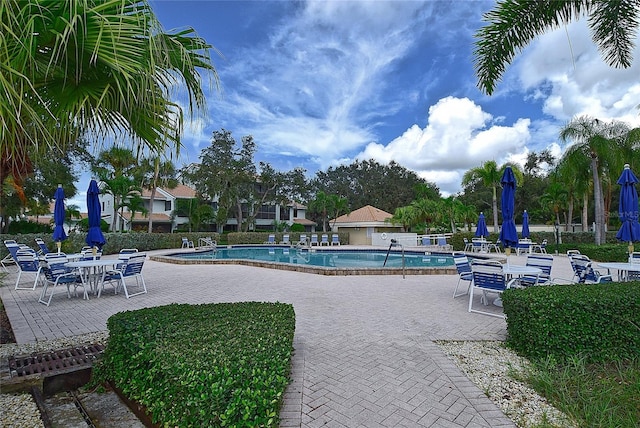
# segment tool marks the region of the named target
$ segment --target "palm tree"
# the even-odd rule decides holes
[[[408,232],[413,225],[415,221],[415,213],[411,206],[404,206],[396,208],[392,217],[385,220],[385,221],[394,225],[398,225],[402,226],[403,231]]]
[[[605,59],[611,66],[628,68],[632,63],[634,43],[640,23],[640,8],[637,1],[581,0],[568,1],[546,0],[536,1],[506,1],[498,2],[494,9],[484,14],[484,20],[490,22],[475,34],[476,39],[474,52],[476,74],[478,78],[478,87],[491,96],[506,68],[513,60],[516,54],[538,36],[550,29],[554,29],[587,15],[594,43],[598,46]]]
[[[585,155],[584,152],[578,150],[566,153],[560,161],[555,169],[555,173],[559,181],[567,185],[569,205],[568,210],[569,223],[573,217],[573,207],[574,201],[578,198],[582,200],[582,216],[581,214],[582,231],[586,233],[589,229],[588,215],[589,193],[592,187],[593,176],[590,170],[590,158]]]
[[[556,224],[560,225],[560,212],[566,205],[568,193],[565,187],[560,182],[552,182],[547,188],[544,194],[540,196],[540,203],[549,207],[554,214]]]
[[[627,135],[630,129],[624,124],[617,121],[605,122],[586,116],[580,116],[571,120],[560,132],[560,139],[564,141],[572,140],[576,143],[569,147],[566,152],[565,157],[577,156],[572,153],[578,150],[590,159],[590,169],[593,177],[595,224],[595,243],[600,246],[605,240],[605,228],[606,224],[604,200],[601,176],[604,168],[613,157],[616,152],[615,148],[620,146],[620,139]]]
[[[0,3],[0,65],[0,85],[3,89],[0,101],[0,184],[11,174],[18,182],[31,171],[30,149],[35,148],[38,154],[63,152],[68,143],[88,134],[93,140],[110,141],[114,136],[127,136],[135,146],[152,148],[159,152],[178,151],[183,127],[183,108],[171,100],[173,88],[183,85],[188,94],[188,112],[193,113],[206,111],[201,72],[217,85],[217,75],[209,57],[210,46],[190,28],[171,34],[165,32],[146,0],[73,0],[44,2],[40,0],[5,0]]]
[[[492,204],[494,232],[499,233],[497,197],[497,188],[501,185],[500,181],[507,165],[511,166],[517,181],[517,186],[522,186],[523,182],[523,174],[519,166],[511,164],[504,164],[499,169],[496,162],[492,160],[486,162],[480,167],[473,168],[463,174],[462,185],[465,186],[475,183],[482,183],[483,185],[492,189]]]
[[[153,229],[153,221],[152,217],[156,192],[158,187],[166,187],[170,189],[174,188],[179,184],[176,177],[177,171],[174,164],[169,160],[162,162],[159,155],[144,158],[140,165],[143,175],[142,188],[150,190],[149,207],[147,211],[148,217],[148,233],[152,233]]]
[[[425,233],[429,234],[429,224],[438,223],[443,218],[440,200],[435,200],[424,198],[413,201],[410,206],[412,207],[415,213],[416,222],[425,222]]]

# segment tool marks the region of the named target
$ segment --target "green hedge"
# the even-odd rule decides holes
[[[559,361],[565,361],[574,356],[585,357],[588,362],[596,362],[635,358],[640,354],[640,282],[629,282],[586,285],[564,285],[532,287],[524,289],[508,289],[502,295],[504,311],[507,317],[507,345],[523,356],[535,360],[551,357]]]
[[[114,233],[104,233],[106,243],[103,249],[103,254],[115,254],[124,248],[136,248],[141,251],[147,251],[161,249],[181,248],[182,242],[181,238],[186,237],[197,245],[199,238],[209,237],[217,241],[219,237],[217,233],[213,232],[181,233],[161,233],[129,232],[123,233],[118,232]],[[36,250],[40,250],[35,242],[35,238],[39,237],[44,240],[50,250],[54,251],[56,247],[55,243],[52,239],[51,234],[19,234],[15,235],[3,234],[0,237],[0,241],[11,239],[15,240],[19,243],[25,244]],[[61,246],[61,250],[66,253],[77,253],[85,244],[86,233],[71,233]],[[0,243],[0,259],[9,253],[4,245]]]
[[[94,382],[112,381],[125,395],[146,407],[154,422],[164,426],[194,426],[277,427],[279,420],[279,410],[288,381],[295,324],[295,316],[292,304],[245,302],[195,305],[171,305],[124,312],[113,315],[108,319],[109,341],[103,357],[94,369]]]

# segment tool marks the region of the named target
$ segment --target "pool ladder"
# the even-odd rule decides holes
[[[402,254],[402,270],[403,280],[405,277],[405,261],[404,246],[398,243],[395,239],[391,239],[391,242],[388,249],[383,265],[383,267],[385,267],[392,247],[398,246],[401,248]]]

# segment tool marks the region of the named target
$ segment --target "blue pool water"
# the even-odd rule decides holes
[[[386,264],[384,262],[388,252],[384,250],[314,250],[310,251],[306,249],[260,246],[262,247],[244,247],[220,248],[215,251],[207,251],[174,254],[170,256],[190,260],[212,260],[237,259],[262,261],[293,264],[322,267],[349,268],[380,268],[384,267],[397,268],[402,267],[402,251],[390,251]],[[454,266],[453,258],[445,254],[426,254],[422,252],[413,252],[405,251],[404,256],[404,267],[449,267]]]

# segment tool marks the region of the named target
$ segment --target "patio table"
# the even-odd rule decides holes
[[[66,266],[74,268],[79,268],[81,273],[80,274],[82,280],[85,285],[89,285],[90,288],[97,296],[99,287],[103,285],[106,267],[111,266],[115,266],[120,263],[122,263],[122,260],[116,259],[102,259],[88,260],[84,260],[68,262]],[[93,275],[91,272],[93,269]]]
[[[629,272],[635,272],[640,274],[640,263],[616,262],[608,262],[604,263],[598,263],[597,266],[607,269],[608,274],[610,274],[610,270],[617,270],[618,281],[624,282],[628,281]]]

